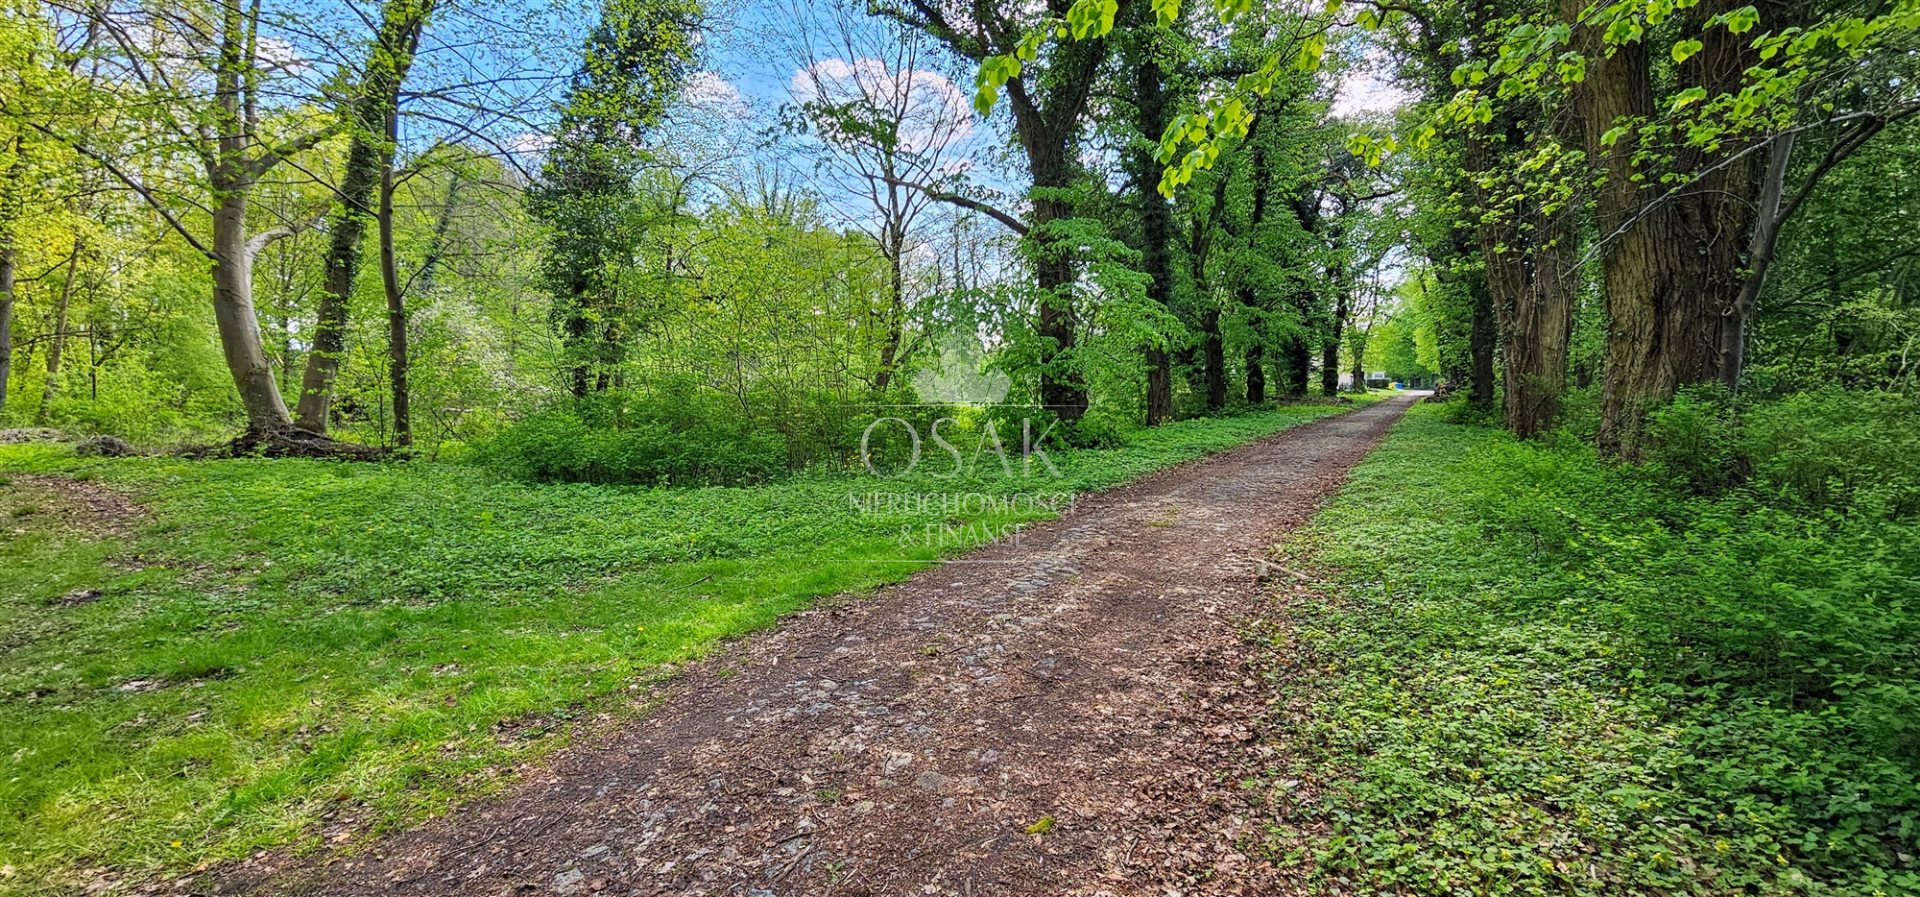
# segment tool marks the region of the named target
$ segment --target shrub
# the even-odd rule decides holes
[[[744,417],[687,415],[685,405],[671,400],[644,402],[616,392],[561,403],[536,413],[505,429],[480,452],[483,461],[515,479],[612,484],[721,484],[763,482],[777,477],[789,469],[786,441],[780,434],[756,431]]]
[[[1689,389],[1649,414],[1645,447],[1648,463],[1700,495],[1715,496],[1743,486],[1765,503],[1812,512],[1860,513],[1880,519],[1904,518],[1920,512],[1920,402],[1897,393],[1826,390],[1755,402],[1735,401],[1717,386]]]
[[[1814,510],[1855,509],[1873,516],[1908,517],[1920,511],[1920,401],[1892,392],[1847,392],[1835,389],[1795,395],[1753,407],[1744,417],[1743,448],[1752,467],[1756,487],[1774,496]]]
[[[1739,440],[1739,424],[1730,397],[1723,388],[1712,386],[1684,390],[1668,403],[1649,412],[1644,437],[1643,453],[1646,459],[1686,484],[1693,491],[1702,495],[1718,494],[1745,479],[1747,462]]]

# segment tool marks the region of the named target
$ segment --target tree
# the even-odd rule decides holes
[[[583,51],[583,60],[563,99],[560,122],[539,177],[527,197],[531,213],[551,230],[544,261],[545,275],[556,302],[554,313],[568,356],[570,390],[578,397],[610,386],[613,366],[623,358],[626,335],[616,272],[634,242],[630,230],[634,181],[645,155],[642,139],[679,94],[695,56],[702,9],[692,0],[607,0]]]
[[[311,149],[337,131],[337,124],[323,116],[276,114],[266,99],[298,92],[284,68],[261,58],[259,39],[263,6],[228,2],[161,9],[105,3],[59,8],[85,23],[86,42],[68,52],[88,58],[94,78],[68,83],[52,102],[63,108],[36,110],[24,117],[35,130],[88,158],[135,195],[178,236],[210,262],[214,313],[224,356],[247,418],[246,443],[270,442],[288,435],[292,422],[264,350],[253,302],[252,267],[262,248],[310,224],[299,219],[256,230],[249,223],[251,194],[265,176],[290,157]],[[103,134],[83,126],[87,120],[110,120],[122,129]],[[204,211],[209,227],[192,227],[182,208]],[[126,108],[146,110],[149,118],[107,115]],[[182,153],[190,165],[171,164]]]
[[[871,382],[875,392],[886,392],[923,343],[925,333],[907,338],[913,304],[907,254],[925,243],[920,230],[936,192],[956,173],[950,150],[972,128],[968,100],[946,77],[930,69],[931,38],[894,24],[863,19],[844,5],[822,15],[795,8],[790,52],[801,68],[794,98],[798,117],[790,125],[815,134],[823,151],[820,168],[842,192],[861,198],[868,214],[850,216],[854,227],[870,239],[889,269],[887,300],[876,316],[883,335]]]
[[[1036,16],[1008,7],[976,3],[963,11],[928,0],[910,0],[905,6],[883,1],[874,11],[936,38],[956,54],[996,69],[994,92],[1004,87],[1031,184],[1026,222],[999,210],[992,216],[1021,234],[1032,260],[1039,303],[1037,335],[1044,345],[1039,374],[1040,402],[1068,422],[1079,419],[1089,405],[1084,377],[1072,361],[1079,323],[1074,301],[1074,248],[1066,223],[1073,215],[1073,187],[1079,172],[1077,149],[1097,70],[1109,55],[1109,42],[1097,37],[1055,44],[1042,51],[1029,34],[1044,23],[1064,22],[1075,0],[1047,0]],[[982,210],[979,203],[944,191],[936,197]]]
[[[333,386],[344,346],[347,312],[358,271],[367,222],[374,214],[374,195],[393,162],[400,95],[436,0],[387,0],[383,7],[381,22],[369,47],[355,96],[348,102],[346,118],[350,137],[337,208],[332,217],[312,348],[309,353],[297,405],[299,427],[315,433],[325,433]]]

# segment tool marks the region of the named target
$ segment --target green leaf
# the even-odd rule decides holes
[[[1702,41],[1695,39],[1687,39],[1675,43],[1671,50],[1671,56],[1676,63],[1683,63],[1689,58],[1701,51],[1703,47]]]

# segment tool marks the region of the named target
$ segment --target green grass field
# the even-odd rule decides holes
[[[763,626],[818,597],[897,581],[963,544],[901,544],[901,527],[1004,525],[1045,516],[1034,510],[944,520],[937,507],[856,513],[852,499],[872,493],[1027,493],[1100,489],[1338,411],[1309,405],[1180,423],[1135,434],[1124,447],[1059,454],[1060,479],[809,476],[767,487],[658,489],[518,483],[463,465],[147,459],[85,460],[48,445],[0,446],[0,572],[0,753],[9,765],[0,793],[0,889],[31,891],[83,881],[107,869],[136,878],[278,846],[317,844],[324,819],[359,832],[393,826],[497,785],[501,766],[535,757],[602,717],[635,713],[634,691],[723,640]],[[38,474],[87,479],[132,496],[147,510],[111,533],[47,491]]]

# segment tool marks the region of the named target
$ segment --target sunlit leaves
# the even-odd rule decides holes
[[[1731,33],[1740,34],[1750,31],[1759,24],[1760,18],[1758,10],[1750,5],[1716,16],[1710,23],[1724,25]]]
[[[1113,28],[1118,9],[1118,0],[1077,0],[1067,11],[1066,20],[1069,31],[1074,40],[1083,40],[1108,34]]]
[[[983,61],[976,75],[976,87],[973,103],[975,110],[982,115],[988,115],[998,100],[999,91],[1007,82],[1020,75],[1022,68],[1022,61],[1016,56],[990,56]]]
[[[1683,63],[1703,49],[1703,42],[1697,39],[1688,39],[1677,42],[1672,46],[1670,54],[1675,63]]]
[[[1673,111],[1677,111],[1695,103],[1705,99],[1707,95],[1707,89],[1698,85],[1686,89],[1677,94],[1672,101],[1670,107]]]

